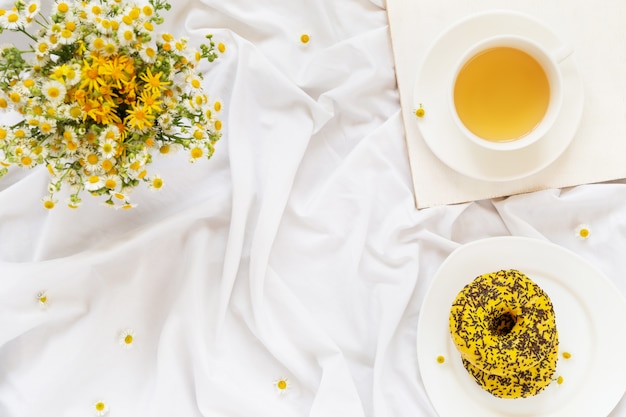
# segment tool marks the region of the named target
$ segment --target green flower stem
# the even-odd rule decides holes
[[[29,37],[29,38],[35,42],[39,41],[38,40],[37,38],[26,31],[24,27],[19,27],[17,30],[22,33]]]

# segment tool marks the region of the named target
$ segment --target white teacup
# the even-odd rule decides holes
[[[562,80],[559,63],[572,53],[568,47],[552,53],[528,38],[512,35],[498,35],[484,40],[470,47],[457,63],[450,85],[450,105],[453,118],[460,129],[467,138],[483,148],[506,151],[519,149],[529,146],[544,137],[554,123],[559,113],[563,101]]]

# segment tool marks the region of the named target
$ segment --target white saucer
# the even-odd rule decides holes
[[[495,151],[482,148],[468,140],[454,123],[449,106],[447,92],[453,77],[454,66],[468,47],[485,38],[500,34],[508,34],[524,36],[534,40],[550,50],[559,50],[564,44],[553,31],[542,23],[525,14],[511,11],[490,11],[472,15],[454,24],[438,37],[426,54],[416,80],[413,97],[414,109],[422,105],[426,112],[424,118],[415,118],[423,139],[435,155],[447,166],[468,177],[486,181],[509,181],[529,176],[545,168],[557,159],[571,143],[580,122],[583,108],[584,91],[581,77],[575,62],[575,52],[561,63],[563,82],[563,107],[554,125],[545,138],[529,147],[516,151]]]
[[[529,417],[606,417],[617,404],[626,390],[626,357],[621,350],[626,343],[623,320],[626,315],[626,302],[620,291],[601,272],[575,253],[543,240],[509,236],[484,239],[461,246],[446,259],[434,277],[421,308],[417,331],[417,354],[421,376],[431,402],[440,417]],[[477,276],[503,269],[517,269],[525,273],[547,292],[554,306],[559,337],[559,357],[555,376],[563,376],[562,384],[554,382],[536,396],[517,399],[500,399],[484,391],[466,371],[448,331],[448,320],[451,304],[460,290]],[[562,352],[571,352],[571,358],[563,359]],[[437,356],[445,356],[444,364],[438,363]]]

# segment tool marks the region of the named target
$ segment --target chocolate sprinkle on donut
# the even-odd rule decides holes
[[[552,381],[558,357],[558,336],[553,306],[547,294],[528,277],[519,271],[511,269],[484,274],[476,278],[459,292],[451,307],[449,319],[449,330],[466,369],[484,389],[496,396],[504,398],[528,397],[537,394]]]

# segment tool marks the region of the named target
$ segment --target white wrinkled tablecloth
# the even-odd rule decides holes
[[[0,181],[0,417],[68,417],[93,415],[96,401],[106,402],[109,416],[193,417],[334,416],[437,416],[426,395],[416,360],[416,327],[422,300],[436,270],[450,253],[464,243],[491,236],[526,236],[557,243],[595,264],[626,295],[626,183],[620,181],[419,210],[415,208],[384,0],[175,0],[166,27],[199,43],[208,31],[228,48],[219,60],[206,68],[205,89],[224,102],[224,132],[213,159],[191,166],[183,153],[156,158],[152,168],[163,176],[166,185],[159,193],[142,188],[132,194],[139,207],[128,211],[113,211],[91,197],[77,211],[60,206],[48,212],[40,205],[49,179],[46,169],[12,171]],[[120,333],[129,328],[136,336],[131,350],[119,344]],[[592,233],[586,241],[576,238],[577,225],[588,224]],[[39,306],[36,295],[44,290],[49,298],[46,309]],[[287,377],[288,389],[280,396],[274,383]],[[621,401],[611,417],[626,416],[626,401]],[[302,33],[310,34],[309,44],[299,42]]]

